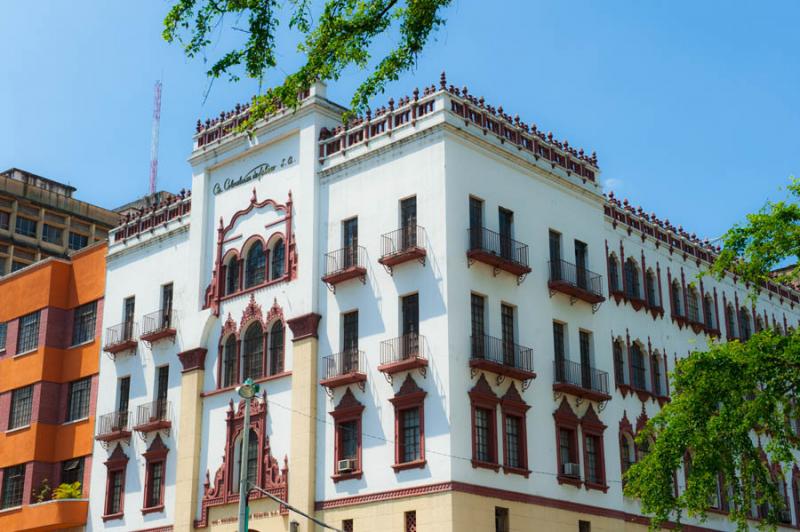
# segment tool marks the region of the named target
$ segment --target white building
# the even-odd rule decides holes
[[[631,437],[670,395],[666,374],[676,359],[716,338],[742,337],[759,328],[798,325],[798,293],[772,285],[752,308],[741,283],[696,278],[713,250],[692,236],[600,193],[597,160],[451,86],[441,83],[393,103],[345,129],[337,125],[343,109],[327,100],[322,85],[312,89],[296,112],[283,110],[261,124],[251,138],[233,131],[248,111],[242,108],[198,127],[192,154],[193,190],[113,231],[109,248],[105,314],[107,352],[100,365],[100,398],[92,484],[91,529],[146,530],[235,529],[242,413],[234,388],[246,375],[256,378],[264,390],[251,422],[251,473],[257,485],[342,530],[646,530],[636,502],[622,496],[621,469],[636,457]],[[254,492],[249,513],[253,530],[313,530],[309,522]],[[713,515],[703,527],[730,530],[724,517]]]

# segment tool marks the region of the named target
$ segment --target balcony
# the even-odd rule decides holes
[[[567,360],[555,360],[554,365],[554,377],[553,391],[559,393],[565,393],[592,401],[603,402],[610,400],[608,373],[582,364]]]
[[[95,439],[107,445],[112,442],[120,440],[129,440],[131,435],[129,423],[131,416],[130,411],[117,411],[100,416],[97,420],[97,432]]]
[[[120,324],[110,327],[106,329],[106,335],[103,350],[111,355],[115,355],[122,352],[135,349],[138,343],[136,338],[137,332],[137,324],[132,321],[127,321]]]
[[[319,383],[328,389],[328,393],[332,395],[332,390],[338,387],[352,384],[356,384],[364,391],[366,381],[365,362],[364,352],[353,349],[327,356],[323,359],[324,377]]]
[[[140,339],[149,343],[152,343],[161,339],[170,338],[174,341],[176,334],[176,330],[174,327],[174,314],[171,308],[169,309],[162,309],[143,316],[142,329]]]
[[[506,377],[517,379],[523,382],[523,390],[527,388],[536,375],[533,369],[533,349],[486,335],[471,337],[471,348],[470,365],[473,377],[480,370],[490,371],[498,375],[497,380],[498,384]]]
[[[326,267],[325,274],[322,279],[335,294],[335,285],[352,279],[359,278],[364,285],[366,281],[366,250],[361,246],[350,246],[326,254]]]
[[[155,401],[138,406],[137,411],[136,424],[134,430],[144,435],[148,433],[163,430],[169,434],[172,422],[172,406],[170,402],[164,399],[160,399]]]
[[[381,342],[379,371],[383,372],[391,384],[393,374],[403,371],[418,369],[425,376],[428,366],[427,345],[425,337],[412,333]]]
[[[412,225],[382,235],[382,253],[378,262],[382,264],[391,275],[394,266],[407,262],[417,260],[424,266],[426,259],[425,238],[425,232],[424,228],[420,226]]]
[[[485,228],[471,228],[467,230],[469,239],[467,254],[469,266],[475,261],[484,263],[493,267],[495,277],[501,269],[516,276],[518,285],[532,269],[528,266],[528,246],[498,233]]]
[[[88,499],[59,499],[28,505],[12,509],[4,510],[0,516],[0,530],[29,531],[45,531],[83,528],[87,520],[89,503]]]
[[[602,294],[602,276],[582,267],[577,267],[576,265],[563,260],[549,261],[549,270],[550,274],[548,285],[551,298],[555,291],[570,296],[570,304],[574,304],[575,300],[581,300],[591,304],[595,312],[597,306],[605,300]]]

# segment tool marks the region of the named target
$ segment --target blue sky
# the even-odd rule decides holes
[[[782,197],[779,188],[800,171],[800,47],[797,40],[800,1],[775,0],[759,6],[743,1],[625,1],[511,0],[490,3],[456,0],[446,13],[448,23],[420,59],[418,68],[395,84],[376,103],[411,92],[414,86],[435,83],[444,68],[450,81],[489,101],[577,146],[597,151],[604,182],[619,195],[702,236],[714,237],[771,198]],[[161,39],[161,22],[171,2],[160,0],[136,2],[8,0],[0,12],[2,82],[0,86],[0,168],[15,166],[78,186],[77,197],[112,208],[147,192],[148,182],[153,83],[160,76],[164,81],[160,155],[159,188],[176,191],[191,184],[187,161],[196,119],[213,116],[249,99],[258,86],[253,80],[233,84],[217,80],[205,99],[208,86],[203,61],[186,59],[178,45],[169,45]],[[352,70],[328,90],[333,99],[346,103],[360,75]],[[289,48],[280,52],[290,69],[297,59]],[[221,44],[209,56],[226,49]]]

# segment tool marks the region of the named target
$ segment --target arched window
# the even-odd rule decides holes
[[[261,377],[263,373],[263,342],[264,344],[263,332],[259,323],[253,323],[247,330],[244,336],[242,355],[242,380],[249,378],[256,379]]]
[[[646,372],[645,359],[640,345],[636,342],[631,345],[631,365],[633,380],[633,386],[638,389],[643,390],[647,390],[648,388],[646,384]]]
[[[279,320],[272,325],[270,332],[269,341],[270,369],[270,375],[274,375],[283,372],[284,368],[284,329],[283,325]]]
[[[632,436],[625,432],[620,432],[620,447],[622,470],[623,475],[636,461],[635,446]]]
[[[759,314],[756,319],[756,332],[761,332],[765,330],[765,327],[763,319]]]
[[[249,433],[247,464],[247,478],[249,486],[255,485],[257,481],[259,459],[258,438],[256,432],[251,429]],[[241,451],[242,435],[237,440],[234,446],[234,456],[233,469],[231,476],[233,480],[231,487],[231,493],[239,493],[239,488],[242,456]]]
[[[734,307],[732,304],[728,304],[725,310],[726,328],[727,326],[728,335],[730,339],[736,338],[738,336],[737,333],[736,312]]]
[[[699,309],[698,294],[697,289],[693,286],[689,286],[687,295],[688,317],[689,321],[695,323],[700,323]]]
[[[650,453],[653,445],[653,441],[647,438],[642,444],[638,446],[637,451],[637,461],[640,461],[646,458]]]
[[[647,303],[652,307],[660,307],[660,301],[658,297],[658,285],[656,273],[651,269],[647,269],[645,284]]]
[[[262,246],[260,242],[255,242],[248,251],[246,260],[245,271],[245,288],[249,288],[263,283],[265,279],[266,257]]]
[[[612,252],[608,259],[608,265],[610,286],[612,292],[619,292],[620,290],[619,264],[616,257]]]
[[[653,382],[654,389],[653,391],[656,396],[660,397],[664,396],[664,388],[662,369],[662,358],[656,350],[651,357],[651,363]]]
[[[233,294],[239,290],[240,278],[240,262],[235,255],[228,262],[226,266],[225,294]]]
[[[703,301],[703,306],[704,322],[707,329],[712,330],[716,330],[716,322],[715,307],[712,296],[710,294],[706,294]]]
[[[743,341],[747,341],[750,337],[752,333],[751,324],[749,316],[748,311],[745,307],[740,307],[739,325],[740,339]]]
[[[222,387],[226,387],[231,386],[237,382],[237,342],[235,337],[232,333],[225,341],[223,349],[222,376],[221,375]]]
[[[625,291],[626,296],[631,299],[640,299],[640,287],[638,267],[636,261],[632,258],[628,258],[625,263],[624,269]]]
[[[618,339],[613,342],[613,356],[616,384],[618,385],[627,384],[626,374],[627,376],[624,352],[624,346],[621,340]]]
[[[270,277],[272,281],[280,278],[285,274],[285,246],[283,238],[279,238],[272,247],[271,258]]]
[[[681,286],[677,279],[672,281],[671,290],[671,295],[672,311],[675,316],[683,316]]]

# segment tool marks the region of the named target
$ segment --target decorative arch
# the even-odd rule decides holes
[[[267,275],[267,252],[264,240],[260,235],[252,235],[245,243],[242,249],[242,257],[244,261],[243,271],[244,277],[242,284],[242,289],[248,289],[256,287],[264,283]]]

